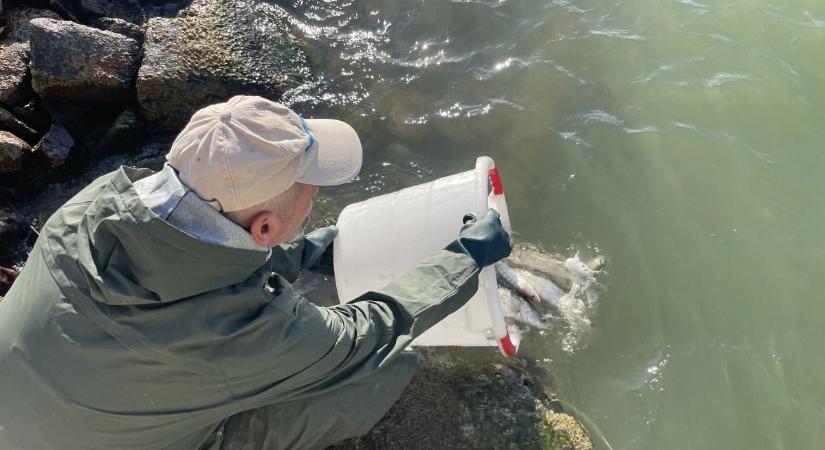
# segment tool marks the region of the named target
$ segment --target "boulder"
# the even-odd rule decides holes
[[[0,131],[0,174],[16,172],[22,170],[26,155],[31,152],[31,147],[24,141],[13,134],[5,131]]]
[[[47,18],[60,20],[61,16],[51,10],[45,9],[33,8],[25,6],[18,6],[8,11],[6,27],[0,39],[5,43],[15,42],[22,43],[29,43],[31,35],[31,26],[30,21],[39,18]]]
[[[290,31],[285,10],[264,0],[246,0],[231,2],[216,0],[195,0],[173,18],[153,18],[147,21],[145,36],[143,61],[137,78],[137,99],[152,129],[176,130],[182,127],[196,110],[239,94],[257,95],[276,100],[288,89],[299,85],[310,73],[308,58],[300,44]]]
[[[0,44],[0,102],[7,105],[17,105],[25,102],[27,95],[27,91],[29,68],[29,46],[25,43],[7,43],[5,44]]]
[[[140,44],[143,42],[143,31],[141,27],[133,23],[121,19],[108,17],[103,17],[95,20],[93,23],[95,27],[108,31],[118,33],[131,38]]]
[[[31,46],[31,60],[32,86],[35,92],[44,97],[54,97],[72,100],[115,102],[127,100],[131,97],[138,63],[139,46],[135,40],[119,34],[77,24],[73,22],[40,18],[32,21]]]
[[[0,107],[0,129],[2,129],[13,133],[24,140],[31,145],[35,143],[39,140],[39,135],[36,130],[33,129],[21,121],[12,113],[4,108]]]
[[[74,140],[66,129],[59,125],[53,125],[37,145],[33,148],[33,153],[44,161],[48,167],[54,169],[64,164],[68,158],[71,150],[74,145]]]

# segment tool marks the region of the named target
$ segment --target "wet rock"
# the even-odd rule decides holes
[[[143,40],[143,31],[141,27],[133,23],[121,19],[108,17],[102,17],[94,21],[94,25],[98,28],[124,35],[135,40],[138,44],[142,44]]]
[[[96,29],[67,21],[47,19],[36,19],[31,22],[32,26],[31,43],[31,60],[32,86],[35,92],[45,97],[58,97],[63,99],[114,102],[128,100],[131,96],[135,75],[137,71],[139,46],[136,41],[120,34]]]
[[[136,0],[80,0],[79,4],[82,11],[86,14],[93,17],[112,17],[126,20],[132,22],[137,22],[141,20],[144,14],[142,6],[140,2]]]
[[[33,129],[23,122],[19,120],[16,116],[9,111],[1,107],[0,108],[0,129],[2,129],[13,133],[24,140],[31,145],[35,143],[39,140],[39,135],[36,130]]]
[[[74,140],[66,129],[59,125],[53,125],[37,145],[33,148],[33,153],[44,161],[49,168],[56,168],[64,164],[68,158],[71,150],[74,145]]]
[[[457,448],[533,449],[559,449],[592,450],[593,446],[584,428],[572,417],[559,411],[559,406],[539,390],[522,368],[514,364],[502,361],[483,364],[472,363],[455,358],[444,349],[419,349],[419,368],[415,377],[400,399],[368,435],[346,441],[330,448],[337,449],[410,448],[430,449]]]
[[[196,110],[213,103],[224,101],[234,95],[243,94],[257,95],[278,100],[285,90],[297,85],[310,74],[308,58],[297,40],[290,33],[286,12],[282,8],[262,0],[244,0],[233,2],[214,0],[195,0],[174,18],[152,18],[147,23],[144,47],[144,56],[137,80],[137,98],[146,118],[152,128],[172,130],[181,128]]]
[[[24,141],[13,134],[5,131],[0,131],[0,174],[16,172],[22,170],[26,156],[31,151],[31,147]]]
[[[0,44],[0,102],[9,105],[16,105],[25,102],[27,95],[27,89],[29,69],[29,48],[27,44],[23,43],[11,43],[7,44]]]
[[[61,16],[51,10],[45,9],[33,8],[25,6],[18,6],[8,11],[6,27],[1,38],[4,43],[8,42],[29,43],[31,36],[31,26],[30,21],[39,18],[47,18],[61,20]]]

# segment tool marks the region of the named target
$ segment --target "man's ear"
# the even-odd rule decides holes
[[[253,217],[248,230],[256,244],[262,247],[269,247],[281,233],[284,225],[283,222],[275,212],[263,211]]]

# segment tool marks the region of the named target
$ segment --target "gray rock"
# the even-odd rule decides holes
[[[0,107],[0,128],[11,132],[26,141],[30,144],[34,144],[39,138],[39,133],[21,121],[12,113],[4,108]]]
[[[152,128],[172,130],[181,128],[196,110],[207,105],[225,100],[236,94],[258,95],[278,100],[285,90],[298,85],[310,74],[308,58],[296,38],[290,34],[286,11],[264,0],[242,0],[231,2],[215,0],[195,0],[174,18],[153,18],[148,21],[145,37],[143,62],[137,78],[137,95],[139,103]]]
[[[121,34],[128,37],[132,38],[140,44],[143,42],[143,31],[141,27],[133,23],[121,19],[109,17],[102,17],[94,21],[94,25],[98,28],[109,31]]]
[[[138,22],[142,19],[144,12],[140,2],[136,0],[80,0],[79,4],[82,11],[88,15],[95,17],[111,17],[123,19],[132,22]]]
[[[44,19],[32,20],[31,57],[32,86],[35,92],[45,97],[56,97],[65,99],[110,102],[124,101],[130,98],[137,69],[139,48],[136,41],[120,34],[88,27],[67,21]]]
[[[0,102],[10,105],[16,105],[25,102],[29,70],[29,46],[25,43],[9,43],[7,44],[0,44]]]
[[[39,18],[47,18],[60,20],[61,16],[54,12],[46,9],[41,9],[24,6],[19,6],[8,11],[6,27],[0,39],[3,42],[10,42],[29,43],[31,35],[31,28],[30,21]]]
[[[55,168],[63,165],[68,158],[71,150],[74,145],[74,141],[70,134],[64,127],[57,125],[53,125],[50,129],[33,149],[33,153],[45,161],[50,168]]]
[[[0,174],[16,172],[22,170],[24,164],[24,160],[27,154],[31,152],[31,147],[24,141],[13,134],[5,131],[0,131]]]

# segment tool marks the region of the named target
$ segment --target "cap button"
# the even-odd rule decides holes
[[[232,115],[232,114],[231,110],[224,110],[220,112],[219,117],[222,121],[227,121],[231,119]]]

